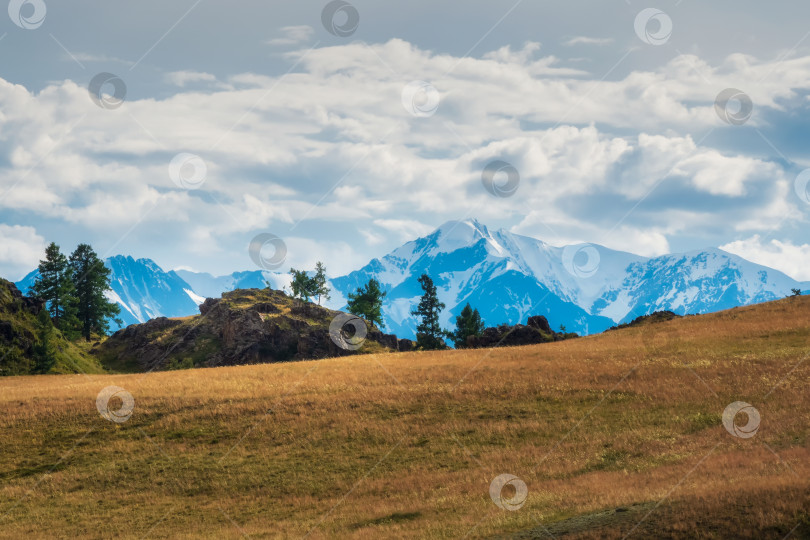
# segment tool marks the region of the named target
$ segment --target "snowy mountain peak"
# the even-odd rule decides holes
[[[429,251],[434,254],[441,253],[449,253],[461,248],[468,247],[473,245],[482,239],[491,238],[490,234],[487,228],[476,220],[472,219],[460,221],[449,221],[445,223],[424,239],[428,241]]]

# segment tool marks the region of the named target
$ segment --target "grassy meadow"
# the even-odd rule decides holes
[[[398,538],[518,537],[523,538],[810,538],[810,297],[802,297],[555,343],[502,349],[364,355],[316,361],[123,375],[68,375],[11,377],[0,379],[0,538],[44,537],[121,538]],[[723,409],[735,400],[751,403],[762,415],[758,433],[747,439],[733,437],[722,424]],[[133,415],[123,423],[108,422],[96,409],[96,395],[110,385],[122,387],[134,397]],[[490,497],[490,483],[501,474],[513,474],[526,484],[528,495],[519,510],[502,510]],[[500,493],[508,503],[511,485]]]

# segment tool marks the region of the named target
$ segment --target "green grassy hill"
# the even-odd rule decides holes
[[[43,307],[41,301],[23,296],[13,283],[0,278],[0,375],[18,375],[32,373],[35,369],[33,357],[33,348],[37,341],[37,314]],[[70,342],[55,328],[51,343],[56,357],[56,363],[48,372],[56,374],[79,373],[95,374],[105,372],[100,364],[89,352],[89,344],[82,342]]]

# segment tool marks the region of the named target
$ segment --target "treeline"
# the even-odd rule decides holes
[[[478,310],[471,307],[469,303],[464,307],[460,315],[456,317],[456,328],[452,331],[443,330],[439,322],[441,313],[446,307],[438,298],[436,285],[426,273],[418,278],[423,294],[418,305],[410,314],[420,318],[416,331],[416,348],[426,350],[447,349],[446,339],[450,339],[456,348],[467,348],[468,337],[479,337],[486,327]],[[383,301],[387,293],[383,290],[378,280],[372,278],[364,285],[348,295],[347,308],[348,312],[360,317],[381,329],[385,328],[382,312]],[[314,273],[290,268],[292,296],[308,302],[315,298],[320,305],[321,298],[329,299],[330,289],[327,285],[326,269],[322,262],[318,262]]]
[[[420,322],[417,326],[416,332],[417,338],[417,348],[427,350],[438,350],[448,348],[444,338],[452,340],[455,348],[466,348],[469,337],[479,337],[486,328],[478,310],[472,308],[468,302],[456,318],[456,328],[453,332],[442,329],[439,320],[441,312],[446,308],[445,304],[439,301],[436,287],[432,280],[427,274],[423,274],[418,279],[423,291],[419,304],[409,313],[419,318]]]
[[[110,271],[89,244],[79,244],[69,256],[64,255],[57,244],[51,243],[45,250],[45,259],[40,261],[38,268],[39,275],[31,289],[31,294],[45,301],[47,313],[52,323],[63,335],[72,340],[82,337],[89,342],[93,334],[106,335],[109,330],[109,323],[111,319],[120,326],[122,322],[117,317],[121,309],[105,297],[105,292],[110,289]],[[44,324],[42,316],[39,324]]]

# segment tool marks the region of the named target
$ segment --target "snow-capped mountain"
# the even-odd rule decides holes
[[[525,323],[529,315],[545,315],[555,329],[565,325],[567,330],[585,334],[599,332],[614,325],[657,310],[670,310],[680,314],[708,312],[781,298],[795,288],[808,291],[810,283],[799,283],[782,273],[715,248],[686,253],[647,258],[590,244],[556,247],[536,239],[502,230],[491,231],[475,220],[447,222],[431,234],[409,242],[348,275],[331,279],[332,297],[325,306],[343,310],[349,294],[372,278],[379,280],[387,294],[383,308],[386,330],[406,339],[415,337],[415,321],[409,313],[417,304],[422,292],[417,280],[423,272],[431,276],[446,307],[440,322],[448,329],[467,302],[477,308],[488,325]],[[187,270],[165,271],[151,260],[117,256],[104,261],[112,271],[110,299],[120,304],[125,325],[160,316],[176,317],[196,314],[204,297],[218,297],[224,292],[242,288],[264,288],[268,281],[273,289],[289,286],[289,275],[254,270],[217,277]],[[20,291],[27,292],[37,274],[35,270],[17,284]]]
[[[173,317],[190,315],[198,312],[198,306],[205,298],[197,294],[189,284],[172,271],[166,272],[150,259],[135,259],[126,256],[118,255],[104,260],[105,265],[111,270],[111,290],[106,295],[109,300],[118,304],[121,309],[120,317],[125,325],[138,323],[161,316]],[[26,294],[38,275],[36,269],[16,284],[18,288]]]
[[[222,293],[238,289],[257,288],[265,288],[268,282],[273,289],[280,290],[290,282],[288,275],[276,273],[258,271],[244,271],[216,277],[208,273],[200,273],[187,270],[176,270],[177,275],[187,282],[195,292],[204,297],[218,298]]]
[[[670,310],[679,314],[702,313],[784,297],[793,288],[809,289],[810,284],[797,282],[780,272],[750,262],[718,249],[647,258],[590,244],[555,247],[536,239],[511,233],[505,230],[491,231],[475,220],[447,222],[428,236],[409,242],[380,259],[375,259],[360,270],[332,280],[332,284],[344,297],[371,278],[377,278],[387,292],[384,314],[387,327],[400,336],[413,335],[414,323],[409,314],[418,302],[421,291],[416,279],[427,272],[438,286],[440,300],[447,305],[442,321],[447,329],[467,302],[478,308],[487,324],[526,322],[528,315],[544,314],[555,328],[563,324],[570,332],[593,333],[657,310]]]

